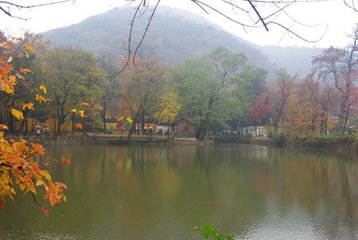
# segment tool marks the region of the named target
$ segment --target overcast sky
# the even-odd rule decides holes
[[[311,27],[290,23],[283,18],[277,20],[285,23],[302,36],[310,40],[317,40],[323,35],[323,39],[316,43],[310,43],[302,41],[291,35],[286,33],[281,29],[273,25],[269,26],[269,33],[262,28],[258,29],[246,29],[246,31],[241,27],[218,16],[213,13],[207,14],[188,0],[162,0],[161,4],[174,7],[179,7],[203,16],[227,30],[251,42],[261,45],[299,45],[325,47],[332,46],[338,46],[342,47],[349,43],[348,35],[358,21],[358,13],[351,10],[344,5],[342,0],[325,1],[318,3],[303,3],[291,5],[286,11],[299,22],[311,25],[318,25],[315,27]],[[99,14],[116,7],[120,7],[128,4],[128,1],[118,0],[76,0],[75,3],[66,3],[54,6],[44,7],[13,13],[30,19],[26,21],[7,17],[3,14],[0,15],[0,29],[5,31],[10,34],[18,34],[27,31],[36,32],[36,33],[77,23],[93,15]],[[222,1],[212,0],[217,3]]]

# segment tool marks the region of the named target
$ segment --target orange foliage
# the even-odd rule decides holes
[[[77,123],[73,126],[77,129],[83,129],[83,125],[81,123]]]
[[[71,164],[71,159],[65,156],[61,156],[60,161],[60,163],[66,165],[66,164],[69,165]]]
[[[3,133],[0,134],[0,168],[1,172],[0,179],[0,199],[1,203],[0,206],[5,206],[6,201],[6,197],[12,199],[16,193],[15,186],[14,184],[18,185],[20,190],[26,193],[31,192],[29,193],[36,194],[37,192],[37,188],[42,188],[46,191],[44,198],[49,200],[51,206],[57,205],[66,200],[66,198],[62,190],[67,188],[64,184],[53,181],[48,171],[41,169],[34,157],[38,155],[42,157],[45,153],[43,146],[39,144],[30,144],[24,140],[16,141],[14,140],[8,141],[3,137]]]
[[[45,148],[39,144],[30,143],[25,140],[6,140],[3,133],[8,129],[6,125],[0,124],[0,209],[5,207],[7,199],[13,199],[16,194],[17,188],[25,193],[31,193],[36,203],[41,206],[42,212],[47,215],[49,210],[39,202],[36,197],[37,191],[41,187],[45,192],[43,199],[48,200],[51,206],[55,206],[66,200],[64,189],[68,188],[62,183],[53,181],[48,171],[41,168],[35,157],[45,155]],[[18,80],[23,80],[25,75],[32,71],[25,68],[21,68],[15,71],[12,62],[13,59],[12,54],[13,42],[5,37],[0,33],[0,91],[4,92],[11,95],[15,94],[14,88]],[[23,119],[23,112],[12,107],[11,114],[18,119]],[[25,109],[34,110],[33,103],[26,103],[22,105],[23,110]],[[24,45],[23,51],[34,53],[34,48],[29,45]],[[35,100],[42,101],[49,101],[43,97],[38,95]],[[42,84],[39,89],[46,93],[46,89]],[[66,162],[70,162],[68,159]]]

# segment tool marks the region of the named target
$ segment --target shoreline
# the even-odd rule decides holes
[[[358,139],[342,141],[337,140],[327,141],[319,141],[314,139],[302,141],[294,140],[287,140],[283,142],[280,142],[268,137],[252,137],[224,136],[217,136],[209,140],[187,139],[180,139],[168,138],[167,136],[155,135],[132,135],[128,141],[128,136],[116,134],[89,133],[85,136],[78,134],[64,134],[55,137],[51,135],[31,136],[23,137],[15,135],[7,135],[5,139],[24,139],[36,143],[48,145],[64,145],[75,144],[94,143],[117,144],[125,145],[130,144],[169,144],[192,145],[210,145],[220,143],[227,143],[250,144],[262,145],[287,148],[324,150],[331,152],[335,151],[337,152],[358,153]]]

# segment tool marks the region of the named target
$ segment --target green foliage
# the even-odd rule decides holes
[[[307,134],[300,134],[293,136],[290,137],[286,135],[280,134],[276,134],[273,138],[275,144],[281,146],[289,142],[294,144],[298,144],[299,146],[316,147],[322,146],[320,147],[335,145],[339,146],[340,145],[350,144],[354,142],[357,136],[353,135],[331,134],[316,136],[311,135]]]
[[[274,145],[281,146],[282,146],[286,143],[287,137],[285,135],[281,134],[277,134],[273,135],[273,141]]]
[[[243,85],[242,94],[246,94],[245,90],[249,90],[259,89],[258,85],[260,85],[265,76],[264,71],[259,71],[247,63],[247,57],[243,54],[230,52],[228,49],[221,47],[216,49],[207,55],[186,61],[182,67],[177,71],[174,78],[180,98],[179,102],[183,105],[182,113],[198,124],[199,132],[198,134],[199,138],[207,138],[209,130],[214,126],[225,126],[227,120],[232,119],[233,116],[237,117],[241,109],[240,107],[243,103],[235,95]],[[248,87],[244,87],[247,82],[253,83]],[[260,84],[255,84],[255,81],[260,82]],[[250,98],[249,103],[253,102]]]
[[[234,236],[231,234],[224,234],[218,231],[215,227],[210,224],[206,224],[201,228],[197,227],[193,228],[199,232],[199,236],[197,236],[203,238],[201,239],[214,240],[234,240]]]
[[[319,137],[319,141],[325,143],[331,142],[338,143],[351,143],[355,141],[355,137],[354,135],[350,135],[334,134],[329,134],[327,135],[322,135]]]
[[[60,125],[65,122],[66,118],[70,115],[72,108],[77,108],[81,102],[88,101],[92,103],[99,102],[104,94],[104,89],[107,84],[103,70],[97,65],[97,61],[92,54],[77,48],[55,48],[49,51],[40,59],[43,81],[49,90],[48,95],[51,100],[51,104],[58,119],[59,125],[58,131],[60,132]]]
[[[178,101],[178,93],[173,91],[168,91],[170,92],[165,93],[161,96],[159,96],[159,101],[157,111],[154,115],[154,118],[160,122],[169,122],[175,120],[179,111],[181,107],[181,106]]]
[[[251,110],[255,100],[257,96],[261,94],[265,87],[265,82],[267,71],[263,69],[252,66],[248,66],[246,70],[240,74],[237,79],[237,83],[239,87],[234,90],[234,94],[236,107],[231,113],[233,118],[238,118],[242,120],[251,120]]]
[[[119,80],[121,99],[121,117],[128,116],[135,122],[142,122],[142,133],[144,129],[144,121],[149,117],[155,116],[161,106],[161,97],[167,93],[168,89],[167,68],[155,61],[147,59],[141,59],[137,58],[135,66],[128,66],[119,76]]]

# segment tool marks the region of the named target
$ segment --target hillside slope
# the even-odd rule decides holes
[[[310,70],[312,57],[320,53],[321,49],[313,48],[284,47],[276,46],[259,47],[233,35],[227,32],[203,18],[186,11],[182,10],[165,7],[160,7],[154,18],[149,31],[143,44],[139,50],[139,55],[155,59],[171,66],[175,66],[182,63],[186,59],[211,51],[217,47],[224,46],[228,48],[232,51],[245,53],[254,65],[267,69],[273,77],[276,68],[286,68],[290,74],[294,74],[298,73],[302,75],[306,74]],[[77,24],[62,28],[56,29],[43,33],[45,38],[60,45],[71,46],[77,46],[96,53],[103,51],[114,53],[118,55],[126,55],[128,48],[128,41],[130,22],[133,15],[133,8],[112,9],[105,13],[93,16]],[[134,30],[133,45],[139,41],[147,22],[148,16],[145,15],[137,20]]]
[[[273,72],[273,66],[266,57],[258,49],[215,26],[203,18],[184,11],[170,8],[161,7],[154,19],[144,42],[139,51],[139,55],[156,59],[169,65],[178,65],[188,58],[209,52],[220,46],[224,46],[233,51],[245,53],[253,64],[267,69]],[[73,46],[78,46],[93,52],[107,51],[121,55],[126,55],[128,47],[128,38],[130,22],[132,15],[132,10],[128,8],[122,9],[114,9],[102,14],[91,17],[78,24],[72,25],[68,27],[56,29],[43,33],[45,38],[60,45]],[[134,33],[134,43],[138,42],[142,32],[145,27],[147,16],[142,16],[138,21]]]

